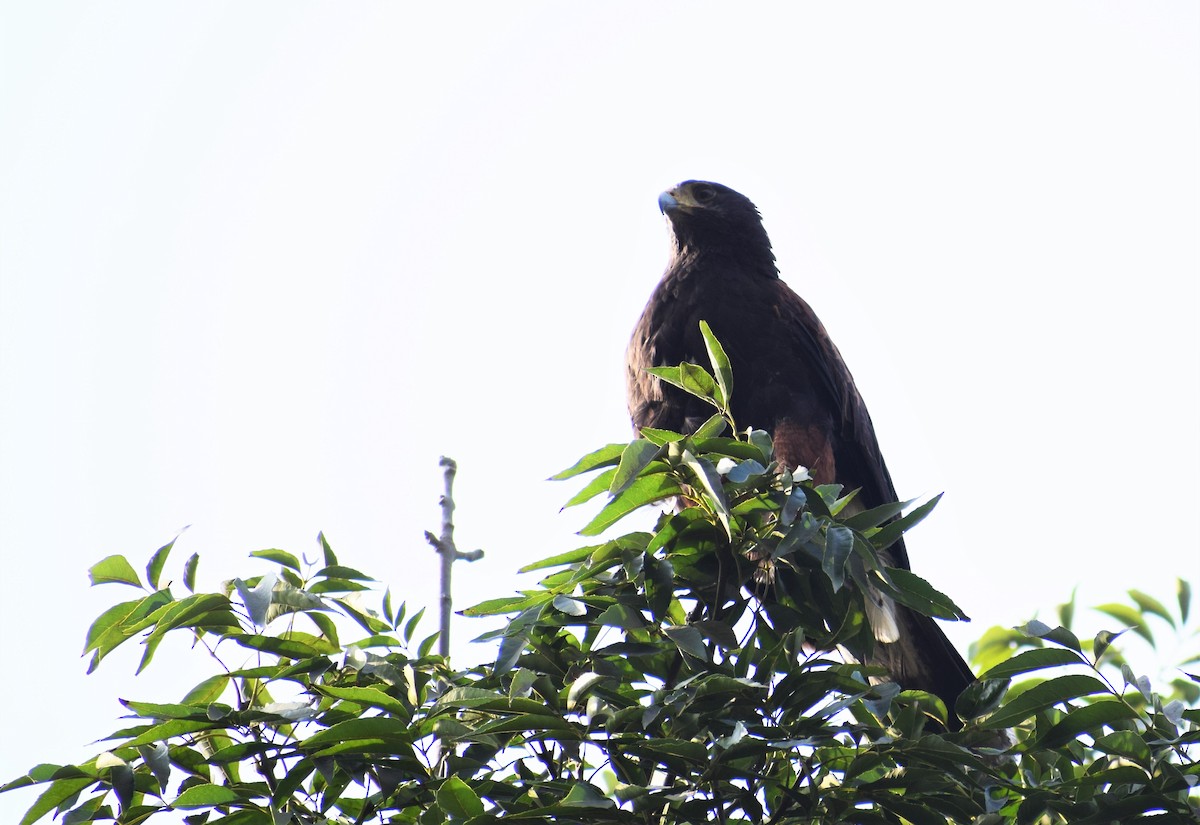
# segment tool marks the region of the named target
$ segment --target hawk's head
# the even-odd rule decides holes
[[[729,187],[713,182],[688,180],[660,194],[658,201],[660,209],[667,217],[672,229],[677,253],[721,253],[731,256],[761,258],[774,263],[770,242],[756,207],[749,199]]]

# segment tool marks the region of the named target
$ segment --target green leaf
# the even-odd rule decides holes
[[[314,762],[311,758],[305,757],[288,769],[278,781],[278,784],[272,795],[272,802],[276,808],[281,808],[284,801],[289,799],[306,779],[312,774],[315,768]]]
[[[162,569],[178,537],[177,535],[176,538],[159,548],[152,556],[146,567],[147,580],[150,586],[155,590],[159,589],[159,581]]]
[[[743,483],[754,477],[762,476],[766,471],[766,467],[762,465],[759,461],[752,459],[747,459],[734,464],[734,466],[725,473],[726,477],[730,482],[737,483]],[[726,461],[729,459],[724,458],[720,461]],[[717,464],[719,469],[720,463]]]
[[[983,723],[986,728],[1005,728],[1013,726],[1054,705],[1088,695],[1110,692],[1108,687],[1094,677],[1086,675],[1067,675],[1036,685],[1005,704],[994,714]]]
[[[105,796],[95,796],[85,801],[63,816],[62,821],[63,825],[78,825],[78,823],[101,821],[111,818],[112,814],[111,806],[106,805],[102,807],[101,803],[105,800]],[[134,817],[140,817],[143,811],[147,811],[147,806],[142,806],[139,810],[130,812]],[[156,812],[161,809],[150,808],[149,811]]]
[[[200,719],[205,718],[205,712],[203,708],[187,704],[171,703],[156,703],[142,702],[121,699],[121,704],[143,718],[165,721],[169,719]]]
[[[323,532],[319,532],[317,538],[323,554],[324,564],[326,567],[338,565],[338,561],[336,556],[325,536]]]
[[[832,584],[835,592],[841,589],[844,583],[846,562],[853,548],[854,538],[853,532],[848,528],[838,525],[827,528],[825,539],[825,547],[822,559],[822,569]]]
[[[555,596],[552,601],[553,607],[561,612],[571,616],[578,617],[587,615],[587,607],[586,603],[561,594]]]
[[[551,476],[550,480],[564,480],[598,468],[617,464],[627,444],[623,443],[613,443],[587,454],[570,467]]]
[[[808,512],[804,512],[799,521],[794,523],[777,545],[771,556],[776,559],[786,556],[805,544],[819,532],[821,523]],[[796,500],[795,493],[799,488],[795,489],[785,505],[785,509]]]
[[[766,686],[747,678],[737,678],[716,674],[712,674],[701,677],[698,681],[694,682],[697,698],[722,694],[732,694],[736,700],[768,689]]]
[[[842,520],[846,526],[859,531],[864,531],[878,526],[903,512],[903,510],[911,505],[915,499],[905,501],[888,503],[855,514]]]
[[[346,741],[373,741],[383,745],[390,744],[401,745],[412,741],[414,730],[406,720],[385,716],[375,716],[346,720],[316,733],[301,743],[303,749],[310,752],[319,748],[325,748]]]
[[[89,578],[93,586],[108,583],[118,583],[141,587],[141,583],[136,573],[124,556],[120,555],[111,555],[89,568]]]
[[[195,580],[199,559],[198,554],[193,553],[185,563],[183,573],[183,579],[186,589],[190,592],[195,592]]]
[[[1078,652],[1082,652],[1082,648],[1077,637],[1072,632],[1061,626],[1053,628],[1037,620],[1033,620],[1016,629],[1030,636],[1045,639]]]
[[[305,612],[315,621],[320,621],[318,614],[334,610],[323,599],[311,592],[295,588],[285,584],[273,588],[267,615],[268,622],[279,616],[296,612]]]
[[[813,488],[819,495],[829,508],[838,500],[844,487],[840,484],[832,483],[834,484],[825,484],[819,485]]]
[[[959,606],[947,596],[930,585],[926,580],[907,569],[888,567],[886,571],[894,587],[889,586],[885,580],[875,580],[878,587],[888,593],[897,601],[936,618],[958,621],[970,620]]]
[[[773,443],[770,434],[761,429],[747,428],[746,433],[746,440],[759,451],[764,459],[769,461],[773,456]],[[783,468],[790,471],[795,468]]]
[[[611,467],[592,477],[585,486],[563,505],[563,509],[578,505],[589,501],[601,493],[608,492],[612,485],[612,481],[617,472],[617,468]]]
[[[89,628],[83,653],[95,650],[97,655],[88,671],[91,672],[102,658],[122,643],[135,636],[152,623],[151,616],[165,605],[172,602],[171,594],[165,590],[160,590],[142,598],[118,604],[109,608],[97,618]]]
[[[646,368],[646,372],[697,397],[713,403],[717,387],[715,380],[707,371],[698,365],[687,363],[683,363],[676,367],[654,367]]]
[[[1077,595],[1078,587],[1076,586],[1072,591],[1070,599],[1065,603],[1060,605],[1058,609],[1059,615],[1059,621],[1062,626],[1066,628],[1072,627],[1076,606]]]
[[[1135,633],[1141,636],[1153,646],[1154,642],[1152,634],[1140,612],[1131,606],[1118,603],[1110,603],[1098,606],[1094,609],[1118,620]]]
[[[626,605],[620,604],[613,604],[607,608],[594,620],[592,624],[616,627],[627,630],[636,630],[646,627],[648,623],[640,612]]]
[[[406,642],[410,642],[420,621],[423,617],[427,609],[423,607],[413,615],[406,623],[403,632],[404,637]]]
[[[706,369],[694,364],[684,363],[679,365],[681,388],[695,396],[713,402],[717,400],[718,387],[714,378]]]
[[[837,518],[857,497],[862,488],[857,488],[852,490],[847,494],[839,498],[830,505],[830,513]]]
[[[1173,629],[1176,625],[1174,619],[1169,612],[1161,602],[1151,596],[1136,589],[1130,589],[1128,594],[1132,600],[1136,603],[1143,613],[1147,613],[1158,616],[1168,623]]]
[[[640,477],[624,491],[607,504],[579,533],[585,536],[594,536],[603,532],[626,515],[646,505],[678,495],[681,491],[678,482],[665,473],[658,473]]]
[[[341,598],[331,598],[330,601],[335,604],[348,616],[353,619],[370,634],[379,634],[386,633],[392,629],[388,624],[376,616],[359,608],[352,600]]]
[[[1098,662],[1116,639],[1123,635],[1127,631],[1113,632],[1105,630],[1100,630],[1094,638],[1093,643],[1093,652],[1094,660]]]
[[[495,662],[493,666],[494,672],[498,675],[504,674],[514,666],[529,644],[530,638],[528,631],[507,634],[502,637]]]
[[[662,445],[682,440],[685,436],[683,434],[669,430],[649,427],[643,427],[639,429],[641,437],[661,446]]]
[[[135,747],[167,741],[175,737],[179,737],[194,733],[220,728],[221,726],[211,721],[191,720],[171,720],[159,724],[153,725],[139,732],[129,740],[122,743],[122,747]]]
[[[1022,652],[995,666],[979,677],[981,680],[1009,678],[1013,676],[1049,667],[1063,666],[1075,664],[1087,664],[1079,654],[1069,650],[1058,648],[1040,648]]]
[[[544,596],[517,595],[487,600],[461,611],[461,615],[473,617],[482,617],[519,612],[540,601],[543,602],[549,598],[548,593]]]
[[[689,468],[699,484],[706,494],[706,498],[713,512],[717,517],[727,536],[732,536],[730,524],[730,512],[720,477],[714,466],[709,460],[695,456],[691,451],[684,449],[682,456],[684,465]]]
[[[908,801],[897,794],[891,793],[884,793],[885,801],[881,803],[881,807],[899,816],[912,825],[944,825],[947,821],[946,817],[921,804]]]
[[[1096,702],[1072,710],[1060,721],[1049,729],[1039,740],[1038,745],[1045,748],[1058,748],[1075,739],[1084,731],[1092,731],[1115,722],[1137,718],[1137,713],[1123,702],[1114,700]]]
[[[645,580],[646,595],[652,614],[657,621],[664,620],[670,608],[675,588],[675,579],[674,568],[671,562],[665,558],[659,558],[646,554],[643,560],[643,566],[647,574]]]
[[[881,527],[878,532],[871,536],[870,540],[877,550],[884,550],[927,517],[937,505],[943,494],[939,494],[923,504],[915,508],[904,516]]]
[[[370,590],[369,586],[348,579],[324,578],[313,582],[308,589],[307,593],[325,595],[337,593],[350,593]],[[275,603],[272,603],[272,612],[275,608]],[[268,618],[275,618],[273,612]]]
[[[54,782],[42,793],[20,821],[20,825],[31,825],[45,815],[76,796],[83,790],[97,781],[96,777],[89,776],[82,778],[61,779]]]
[[[301,565],[299,560],[292,554],[280,549],[265,549],[254,551],[249,554],[252,557],[265,559],[276,563],[284,567],[289,568],[297,572],[301,572]]]
[[[402,719],[408,719],[411,715],[411,709],[399,700],[375,687],[340,687],[313,684],[309,689],[317,693],[344,700],[360,705],[377,708]]]
[[[217,701],[224,692],[229,683],[231,677],[225,673],[219,673],[202,681],[190,690],[182,700],[182,704],[199,705],[206,705]]]
[[[237,744],[221,748],[213,753],[206,761],[208,764],[226,766],[263,754],[278,750],[278,746],[262,742],[242,742]]]
[[[728,622],[715,620],[702,620],[694,623],[695,627],[701,631],[704,637],[712,641],[722,648],[728,650],[739,648],[740,644],[734,629]]]
[[[560,804],[565,807],[600,808],[605,809],[615,807],[615,803],[594,786],[585,782],[576,782],[562,800]]]
[[[700,320],[700,328],[705,344],[710,362],[713,367],[718,390],[717,398],[722,408],[727,408],[732,395],[733,381],[732,369],[728,356],[706,321]]]
[[[457,776],[452,776],[443,783],[436,793],[436,800],[439,807],[452,818],[465,819],[483,815],[485,809],[482,800],[469,785]]]
[[[157,647],[167,633],[178,628],[214,630],[221,632],[240,629],[237,620],[230,611],[227,598],[220,594],[205,593],[190,595],[179,601],[170,603],[149,617],[155,627],[143,642],[145,649],[137,671],[141,673],[149,664]]]
[[[525,668],[519,668],[513,675],[508,694],[510,699],[523,698],[527,698],[532,691],[533,686],[539,675]]]
[[[767,461],[768,456],[756,445],[731,438],[715,437],[694,438],[695,453],[699,455],[714,453],[742,460]]]
[[[646,439],[636,439],[628,444],[621,456],[619,464],[610,482],[609,492],[615,496],[630,486],[661,451],[660,446]]]
[[[288,659],[299,660],[337,653],[337,648],[320,638],[307,634],[292,632],[289,637],[255,634],[233,634],[229,637],[238,644],[249,649],[273,654]]]
[[[701,441],[720,436],[729,425],[723,414],[716,413],[709,418],[697,427],[693,435],[694,441]]]
[[[970,719],[985,715],[994,711],[1006,694],[1010,686],[1010,680],[1004,678],[994,679],[980,678],[969,685],[960,695],[955,703],[955,711],[961,719]]]
[[[687,626],[671,627],[663,627],[663,632],[676,646],[683,653],[705,663],[708,659],[708,653],[701,631],[695,627]]]
[[[622,742],[623,747],[632,752],[639,753],[648,753],[656,756],[665,757],[669,765],[677,759],[695,766],[702,765],[707,766],[710,762],[708,751],[702,743],[677,739],[657,738],[646,739],[638,738]]]
[[[1142,737],[1133,731],[1125,730],[1120,730],[1106,734],[1095,739],[1094,748],[1099,751],[1108,754],[1128,758],[1144,766],[1149,766],[1152,756],[1150,748]]]
[[[562,741],[579,742],[578,733],[569,721],[557,715],[525,714],[511,717],[498,719],[482,724],[473,731],[474,738],[504,734],[529,732],[535,734],[554,732],[552,738]]]
[[[525,573],[547,568],[573,564],[583,561],[589,557],[593,552],[606,545],[601,544],[582,547],[537,561],[519,568],[518,572]]]
[[[604,681],[605,677],[603,675],[590,671],[582,674],[572,682],[568,692],[567,701],[567,710],[573,709],[579,705],[579,700],[585,696],[594,686]]]
[[[1180,609],[1180,615],[1183,622],[1187,623],[1190,613],[1191,591],[1190,584],[1181,578],[1177,580],[1177,599]]]
[[[683,387],[680,366],[661,366],[645,368],[645,372],[683,390]]]
[[[528,713],[545,715],[548,706],[542,701],[525,698],[514,698],[504,693],[473,687],[454,687],[439,698],[433,716],[443,712],[446,708],[463,709],[470,708],[499,713]]]
[[[315,577],[332,578],[356,581],[369,581],[374,583],[375,579],[353,568],[341,565],[329,565],[317,571],[314,575]]]
[[[233,803],[243,799],[243,795],[226,786],[207,784],[201,784],[190,787],[178,796],[172,803],[174,807],[186,809],[213,807]]]

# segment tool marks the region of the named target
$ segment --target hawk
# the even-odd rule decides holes
[[[776,459],[790,468],[805,466],[816,484],[837,483],[860,492],[851,504],[862,510],[898,500],[866,406],[841,355],[811,307],[781,280],[771,245],[758,211],[748,198],[721,184],[691,179],[659,196],[659,207],[668,219],[672,245],[669,263],[635,327],[627,352],[628,406],[635,430],[646,426],[689,433],[712,413],[710,405],[646,373],[646,368],[703,362],[707,350],[698,323],[706,320],[729,356],[737,386],[730,403],[734,421],[766,429],[773,437]],[[901,687],[925,690],[939,696],[951,711],[960,692],[975,679],[970,669],[934,620],[874,592],[866,597],[867,611],[877,642],[870,662],[884,666]],[[902,539],[879,554],[886,565],[909,569],[909,560]]]

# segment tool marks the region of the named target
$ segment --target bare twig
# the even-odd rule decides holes
[[[466,552],[458,551],[454,543],[453,532],[453,514],[455,507],[452,494],[453,483],[457,469],[456,461],[444,456],[439,459],[439,465],[444,469],[445,491],[439,501],[442,511],[442,528],[440,538],[427,530],[425,536],[427,540],[441,557],[441,576],[439,652],[444,658],[448,658],[450,653],[450,626],[452,611],[451,577],[453,563],[458,560],[475,561],[483,557],[483,551],[478,549]]]

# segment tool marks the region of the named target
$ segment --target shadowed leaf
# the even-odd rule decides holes
[[[1018,724],[1033,715],[1054,705],[1088,695],[1109,692],[1108,687],[1094,677],[1086,675],[1069,675],[1055,678],[1043,683],[1036,685],[1004,705],[983,724],[990,728],[1005,728]]]
[[[621,456],[620,461],[610,483],[609,492],[615,496],[630,486],[650,463],[660,452],[660,446],[646,439],[637,439],[627,445]]]

